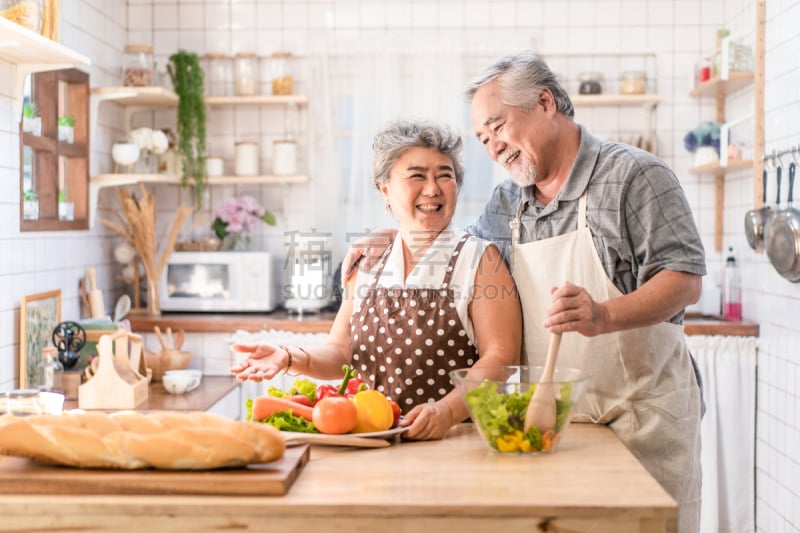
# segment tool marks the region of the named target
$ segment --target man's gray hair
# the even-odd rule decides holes
[[[380,132],[376,136],[373,143],[375,155],[373,167],[373,176],[376,187],[380,189],[380,185],[389,180],[391,168],[406,151],[414,147],[423,147],[433,149],[450,158],[453,165],[457,187],[460,190],[464,175],[464,166],[462,160],[462,140],[460,135],[448,126],[441,125],[431,121],[417,121],[399,120],[389,124]]]
[[[541,90],[546,88],[553,94],[557,111],[570,118],[574,117],[574,108],[567,92],[558,82],[555,75],[540,56],[532,52],[523,52],[506,56],[489,67],[476,79],[470,83],[466,92],[467,97],[470,102],[478,90],[494,81],[498,80],[500,91],[500,97],[503,104],[521,108],[529,112],[536,104]]]

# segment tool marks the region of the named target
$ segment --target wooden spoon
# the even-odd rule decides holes
[[[545,367],[527,409],[524,426],[525,433],[534,425],[543,433],[553,428],[556,421],[556,407],[554,387],[552,382],[555,365],[560,345],[561,334],[552,334],[550,340]]]
[[[169,349],[159,327],[158,325],[154,326],[154,330],[163,350],[165,351]]]
[[[175,347],[174,345],[175,350],[181,350],[184,340],[184,335],[185,333],[183,329],[179,329],[176,334],[175,341]]]

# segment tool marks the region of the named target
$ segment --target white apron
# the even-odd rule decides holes
[[[684,533],[698,532],[701,475],[700,462],[700,395],[682,326],[663,322],[658,325],[590,337],[572,331],[562,335],[557,366],[575,367],[587,371],[591,377],[585,397],[577,408],[573,421],[607,424],[679,504],[678,532]],[[568,281],[586,289],[595,301],[602,302],[623,295],[606,275],[586,221],[586,192],[579,199],[578,230],[551,238],[523,244],[519,243],[519,228],[523,203],[521,198],[516,217],[510,223],[512,232],[511,271],[521,298],[524,323],[524,353],[530,365],[544,364],[550,333],[542,326],[552,299],[549,289]]]

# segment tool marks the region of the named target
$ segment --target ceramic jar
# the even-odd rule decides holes
[[[274,141],[273,146],[273,174],[278,175],[293,175],[297,173],[297,143],[292,139]]]
[[[258,145],[254,142],[237,142],[235,148],[235,174],[238,176],[254,176],[259,174],[259,162]]]

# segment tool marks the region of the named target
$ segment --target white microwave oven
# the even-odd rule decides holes
[[[173,311],[243,312],[265,312],[272,311],[276,305],[271,255],[266,252],[172,252],[162,275],[160,302],[162,310]]]

